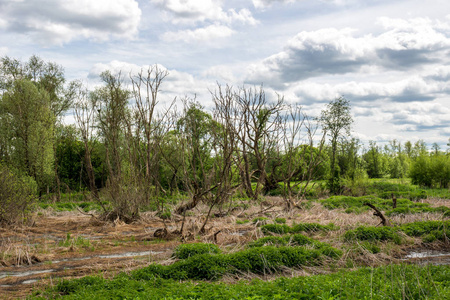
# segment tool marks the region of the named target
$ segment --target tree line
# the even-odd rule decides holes
[[[193,97],[176,98],[170,105],[159,104],[161,87],[169,73],[155,65],[136,74],[114,74],[108,71],[101,74],[102,85],[90,91],[80,81],[66,82],[63,67],[33,55],[26,63],[6,56],[0,59],[0,185],[12,187],[0,193],[1,207],[0,220],[6,220],[16,204],[18,214],[37,196],[52,194],[58,202],[62,192],[88,191],[87,195],[103,206],[103,217],[113,219],[118,217],[128,221],[136,219],[142,206],[152,205],[159,211],[164,211],[166,197],[176,195],[187,195],[188,200],[176,208],[176,213],[183,214],[201,202],[210,205],[206,223],[213,208],[223,208],[236,193],[255,200],[276,190],[284,198],[287,209],[293,209],[321,179],[326,183],[326,189],[333,194],[343,193],[347,182],[363,177],[374,178],[388,177],[397,178],[410,176],[414,183],[426,186],[448,187],[450,176],[449,156],[434,143],[431,152],[423,141],[401,143],[395,140],[382,147],[371,141],[367,148],[350,134],[352,119],[350,102],[342,97],[332,100],[323,110],[320,116],[308,116],[300,105],[291,105],[280,95],[273,101],[266,97],[263,87],[240,88],[218,85],[211,93],[211,109],[206,109]],[[76,118],[74,124],[65,125],[62,118],[71,110]],[[113,205],[107,208],[101,199],[106,199]]]

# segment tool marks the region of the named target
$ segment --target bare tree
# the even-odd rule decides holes
[[[307,193],[315,186],[313,179],[317,179],[319,168],[324,161],[322,153],[324,148],[325,140],[325,131],[317,142],[316,139],[316,133],[318,128],[318,124],[313,122],[307,115],[303,113],[301,106],[295,106],[289,106],[283,117],[282,127],[283,135],[283,154],[281,157],[281,165],[282,163],[280,178],[283,183],[283,197],[288,211],[295,207],[301,208],[295,200],[303,199]]]
[[[158,190],[164,191],[160,183],[159,177],[159,170],[158,166],[160,159],[159,145],[162,139],[167,130],[166,121],[167,113],[171,107],[163,113],[156,116],[156,106],[158,102],[158,95],[162,82],[168,74],[167,70],[161,69],[156,65],[150,67],[145,71],[141,70],[141,72],[135,76],[130,76],[132,82],[133,94],[135,101],[137,124],[137,133],[143,132],[143,146],[135,149],[139,151],[143,148],[144,152],[141,158],[143,159],[145,167],[145,181],[147,186],[156,186],[155,193],[159,194]],[[142,140],[138,137],[138,141]]]
[[[271,155],[275,152],[280,136],[279,132],[281,121],[280,116],[280,112],[284,105],[284,101],[283,97],[278,97],[277,101],[270,103],[267,100],[263,89],[261,86],[259,89],[253,88],[246,89],[242,87],[236,95],[236,99],[240,117],[238,122],[242,124],[238,129],[237,133],[240,146],[241,163],[239,166],[243,186],[247,196],[256,200],[263,189],[264,185],[268,186],[270,183],[267,176],[266,167]],[[252,181],[256,181],[256,186],[254,190],[252,186]]]
[[[86,171],[89,182],[89,188],[94,199],[100,203],[99,198],[98,190],[95,183],[95,176],[94,169],[92,165],[91,155],[92,153],[96,113],[98,108],[95,99],[89,97],[89,91],[79,82],[76,91],[76,100],[74,104],[75,114],[75,118],[80,132],[84,147],[84,158]],[[105,212],[106,208],[102,205]]]

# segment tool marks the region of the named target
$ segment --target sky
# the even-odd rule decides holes
[[[269,100],[282,95],[287,103],[300,103],[309,116],[318,116],[327,103],[342,96],[350,101],[354,120],[352,135],[367,145],[371,139],[382,145],[395,138],[401,142],[423,140],[429,145],[437,142],[445,151],[450,133],[450,0],[189,0],[0,0],[0,56],[7,56],[25,61],[32,55],[63,65],[67,80],[83,80],[91,88],[99,84],[99,74],[106,70],[128,74],[156,64],[170,72],[162,84],[161,105],[167,104],[175,97],[194,97],[207,108],[212,107],[211,94],[219,84],[250,88],[262,85]],[[70,114],[65,121],[70,122]]]

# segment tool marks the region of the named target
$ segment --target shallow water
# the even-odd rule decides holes
[[[47,273],[55,272],[57,270],[53,269],[49,269],[45,270],[28,271],[10,272],[0,272],[0,279],[2,279],[10,276],[17,277],[22,277],[40,274]]]
[[[421,264],[446,265],[450,265],[450,253],[449,251],[437,250],[415,250],[417,251],[412,251],[404,257],[404,260],[409,260],[407,261],[415,262]]]

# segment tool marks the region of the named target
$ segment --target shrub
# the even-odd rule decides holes
[[[37,184],[31,177],[17,175],[4,166],[0,165],[0,223],[5,223],[10,224],[19,222],[24,218],[28,211],[30,204],[34,202],[36,198]]]
[[[182,244],[176,247],[173,256],[179,259],[186,259],[193,256],[207,253],[216,254],[220,253],[221,252],[217,245],[213,244],[201,243],[193,243],[189,244]]]

